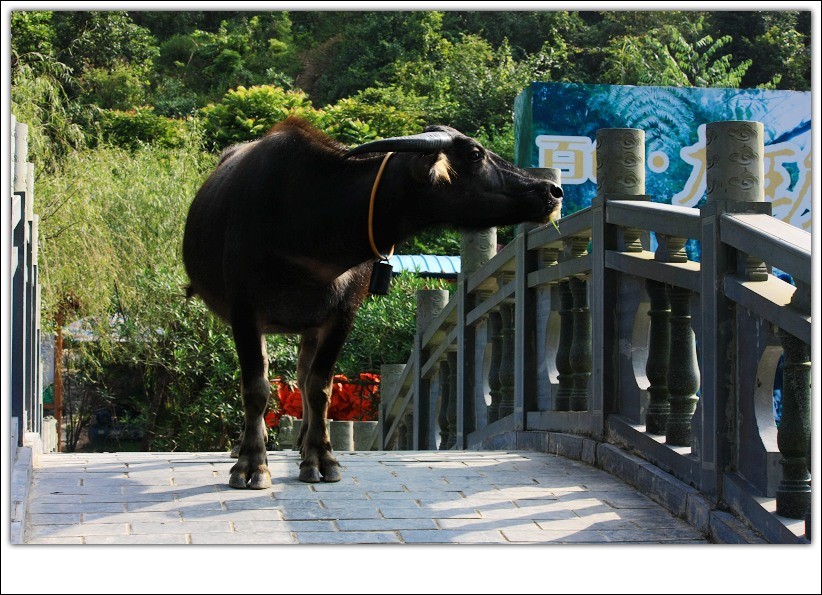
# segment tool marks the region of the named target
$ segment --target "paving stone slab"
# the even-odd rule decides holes
[[[64,524],[68,525],[80,523],[82,519],[82,513],[30,513],[27,518],[27,522],[31,525],[57,525]]]
[[[544,530],[534,531],[508,530],[503,530],[503,534],[508,541],[515,543],[519,542],[532,543],[585,543],[589,544],[608,543],[608,539],[602,533],[595,531],[586,531],[564,530],[548,531]]]
[[[540,528],[534,521],[527,519],[514,519],[510,518],[502,519],[496,519],[483,518],[479,519],[437,519],[437,525],[442,529],[451,529],[481,531],[482,530],[500,530],[504,529],[517,530],[539,530]]]
[[[319,532],[320,531],[336,531],[333,521],[321,520],[298,520],[294,521],[238,521],[233,523],[234,529],[237,533],[248,532],[309,531]]]
[[[211,510],[193,509],[181,511],[182,517],[184,521],[193,520],[216,520],[239,521],[278,521],[283,519],[282,511],[272,507],[268,509],[225,510]]]
[[[353,519],[349,520],[343,519],[336,522],[340,531],[389,531],[419,529],[437,529],[437,524],[433,519],[425,518],[407,518],[403,519]]]
[[[125,511],[125,503],[115,502],[91,502],[41,503],[35,499],[29,503],[28,513],[68,513],[123,512]]]
[[[208,521],[190,520],[183,522],[148,522],[132,523],[130,526],[132,534],[157,534],[180,533],[216,533],[231,532],[230,521]]]
[[[169,511],[158,511],[136,512],[114,513],[83,513],[83,523],[134,523],[157,522],[179,522],[181,517],[179,511],[175,510]]]
[[[317,508],[286,508],[282,510],[283,519],[291,521],[302,520],[354,520],[379,519],[383,517],[375,506],[367,508],[352,508],[348,509],[342,508],[321,509]]]
[[[80,545],[84,543],[83,537],[41,537],[37,538],[29,538],[26,542],[27,544],[40,545]]]
[[[28,526],[26,530],[26,540],[41,537],[67,537],[95,535],[123,535],[127,534],[127,525],[124,523],[120,524],[88,524],[66,525],[38,525]]]
[[[127,512],[157,512],[172,511],[195,510],[224,510],[219,501],[199,501],[195,502],[170,500],[172,501],[146,502],[126,502]]]
[[[253,533],[230,533],[212,534],[206,533],[190,534],[190,544],[229,545],[235,544],[240,545],[271,544],[292,544],[296,543],[296,539],[291,532],[271,532],[267,533],[259,532]]]
[[[395,532],[379,531],[367,531],[359,532],[355,531],[337,532],[307,531],[296,533],[297,541],[302,544],[372,544],[401,543]]]
[[[148,534],[146,535],[89,535],[84,538],[84,543],[88,545],[164,545],[168,544],[179,545],[187,543],[185,534]]]
[[[479,512],[471,508],[463,508],[449,509],[433,511],[429,509],[398,508],[382,507],[379,510],[385,518],[403,519],[410,518],[482,518]]]
[[[399,535],[405,543],[430,544],[462,543],[465,544],[492,544],[505,543],[506,541],[501,532],[488,530],[474,531],[450,530],[402,530]]]

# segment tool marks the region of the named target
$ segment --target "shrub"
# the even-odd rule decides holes
[[[95,104],[103,109],[127,110],[144,103],[147,95],[147,83],[141,69],[119,61],[112,67],[87,68],[84,72],[81,80],[84,91],[82,98],[85,102]]]
[[[304,118],[320,128],[324,128],[324,114],[314,109],[307,95],[301,91],[287,91],[279,87],[268,85],[261,85],[248,88],[241,86],[228,92],[219,103],[207,106],[201,110],[205,133],[215,147],[220,148],[258,138],[265,134],[272,126],[291,115],[296,115]]]
[[[154,144],[164,147],[178,147],[186,145],[187,129],[185,121],[169,118],[156,114],[153,107],[138,107],[127,111],[117,110],[102,110],[100,117],[100,127],[103,140],[112,145],[133,149],[145,144]]]

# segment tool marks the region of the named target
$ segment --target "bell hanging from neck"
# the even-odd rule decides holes
[[[390,263],[384,260],[374,261],[369,286],[369,293],[376,295],[387,295],[389,291],[391,277],[393,269]]]

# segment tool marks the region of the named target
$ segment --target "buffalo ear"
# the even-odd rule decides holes
[[[456,173],[451,164],[446,152],[440,152],[430,168],[429,173],[429,181],[434,185],[441,185],[450,184],[456,175]]]
[[[419,183],[424,184],[428,184],[432,183],[432,171],[440,156],[440,152],[431,152],[433,153],[420,154],[411,160],[411,173],[414,180]]]

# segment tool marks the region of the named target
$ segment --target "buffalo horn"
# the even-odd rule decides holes
[[[433,131],[413,135],[383,139],[369,142],[351,149],[345,154],[345,158],[366,153],[383,152],[422,152],[426,153],[438,151],[449,146],[453,143],[453,138],[445,131]]]

